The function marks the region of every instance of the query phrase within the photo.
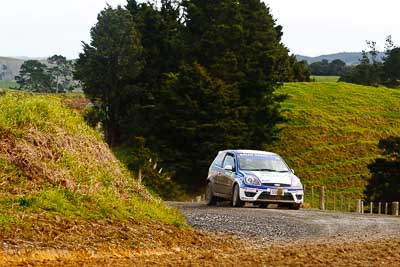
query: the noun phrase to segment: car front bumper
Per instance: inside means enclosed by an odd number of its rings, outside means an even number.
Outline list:
[[[304,201],[304,193],[303,189],[299,188],[282,188],[276,187],[262,188],[245,187],[240,187],[239,193],[241,201],[251,202],[255,202],[280,203],[291,203],[302,204]]]

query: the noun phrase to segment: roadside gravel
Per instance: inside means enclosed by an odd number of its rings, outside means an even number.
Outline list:
[[[287,244],[295,242],[311,241],[316,242],[321,241],[326,242],[338,240],[353,241],[389,237],[400,236],[400,218],[391,216],[349,213],[335,212],[324,212],[317,210],[303,209],[299,210],[273,209],[263,209],[254,207],[234,208],[227,206],[208,207],[204,204],[170,202],[169,205],[179,208],[186,217],[188,222],[193,228],[208,231],[234,233],[237,239],[247,240],[253,243],[257,247],[262,247],[272,243],[277,244]]]

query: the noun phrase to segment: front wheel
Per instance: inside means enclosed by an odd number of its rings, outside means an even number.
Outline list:
[[[290,208],[294,210],[299,210],[301,206],[301,204],[299,204],[295,203],[297,204],[292,204],[292,206]]]
[[[211,182],[209,182],[206,189],[206,203],[208,206],[212,206],[216,205],[217,201],[217,197],[215,196],[214,195],[212,190],[212,186]]]
[[[245,202],[240,199],[239,190],[239,185],[237,184],[235,184],[232,196],[232,200],[231,203],[233,207],[243,207],[245,203]]]

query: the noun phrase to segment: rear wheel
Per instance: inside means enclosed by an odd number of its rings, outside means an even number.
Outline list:
[[[209,182],[206,189],[206,203],[208,206],[212,206],[216,205],[217,201],[217,197],[213,194],[212,186],[211,182]]]
[[[233,207],[243,207],[245,203],[245,202],[240,199],[239,191],[239,187],[238,184],[235,184],[233,191],[231,203]]]

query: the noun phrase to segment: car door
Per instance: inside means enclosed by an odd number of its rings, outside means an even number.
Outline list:
[[[223,171],[224,171],[222,167],[223,161],[225,157],[226,152],[219,152],[219,153],[212,164],[210,169],[209,172],[209,176],[208,178],[212,184],[213,190],[213,192],[217,195],[221,194],[221,175]]]
[[[225,195],[229,195],[230,196],[232,192],[232,188],[235,178],[236,167],[234,154],[232,153],[227,153],[224,159],[222,168],[223,168],[220,178],[221,193]],[[229,170],[225,170],[225,167],[229,165],[234,167],[233,171]]]

